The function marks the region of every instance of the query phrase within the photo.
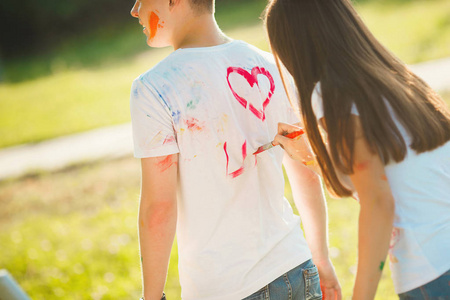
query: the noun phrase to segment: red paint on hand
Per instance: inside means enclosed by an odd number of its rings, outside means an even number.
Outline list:
[[[304,134],[305,133],[303,129],[299,129],[301,130],[295,131],[285,135],[285,137],[292,139]]]

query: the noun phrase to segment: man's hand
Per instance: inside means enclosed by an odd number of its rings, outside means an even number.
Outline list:
[[[324,300],[342,300],[342,295],[341,288],[338,280],[333,266],[329,258],[325,260],[314,262],[318,269],[319,273],[321,289]]]

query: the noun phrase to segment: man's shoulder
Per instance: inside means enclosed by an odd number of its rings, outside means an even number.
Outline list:
[[[238,57],[238,61],[244,61],[250,57],[259,61],[266,67],[270,65],[276,67],[275,60],[272,54],[244,41],[234,40],[227,45],[223,45],[224,47],[197,48],[183,49],[180,51],[175,51],[170,54],[148,70],[140,75],[136,80],[149,84],[151,83],[155,84],[161,80],[172,78],[174,74],[180,74],[191,71],[194,68],[203,68],[209,65],[211,59],[211,65],[217,66],[220,59],[219,57],[225,57],[224,63],[229,63],[229,57],[234,59]]]
[[[243,44],[250,50],[248,51],[252,51],[256,54],[261,56],[266,59],[270,62],[273,63],[275,63],[274,57],[272,53],[266,51],[259,48],[254,45],[250,44],[244,42]]]
[[[172,68],[173,66],[177,64],[177,63],[172,54],[170,54],[143,73],[139,75],[136,79],[136,80],[145,81],[152,81],[160,77],[166,72]]]

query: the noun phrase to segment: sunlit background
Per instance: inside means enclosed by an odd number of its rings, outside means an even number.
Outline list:
[[[67,1],[45,0],[1,0],[0,5],[0,151],[13,146],[41,141],[96,128],[129,122],[129,93],[132,80],[170,53],[171,49],[148,49],[139,22],[128,14],[134,2],[118,0],[77,0]],[[0,181],[0,267],[8,270],[32,299],[139,299],[141,287],[136,222],[139,187],[139,161],[129,156],[118,159],[76,164],[55,172],[40,170],[15,178],[10,178]],[[409,65],[450,56],[450,0],[359,0],[354,4],[374,34],[399,57]],[[338,200],[328,199],[329,208],[331,256],[343,288],[344,299],[350,299],[356,269],[357,253],[356,248],[358,203],[349,199]],[[226,34],[235,39],[242,39],[268,51],[268,46],[260,16],[266,4],[266,0],[217,0],[216,15],[219,24]],[[177,252],[175,244],[172,254],[166,292],[169,300],[180,299],[177,266]],[[385,268],[376,299],[396,299],[388,268]],[[291,197],[289,184],[285,193]],[[450,93],[444,96],[449,104]]]

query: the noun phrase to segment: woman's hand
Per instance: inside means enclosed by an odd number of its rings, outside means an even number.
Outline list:
[[[289,156],[293,159],[301,162],[315,172],[320,175],[320,170],[316,161],[315,156],[312,151],[307,138],[304,134],[292,139],[285,136],[288,134],[296,131],[303,130],[300,126],[283,123],[278,123],[278,133],[275,137],[273,143],[274,146],[279,145],[284,149]]]

